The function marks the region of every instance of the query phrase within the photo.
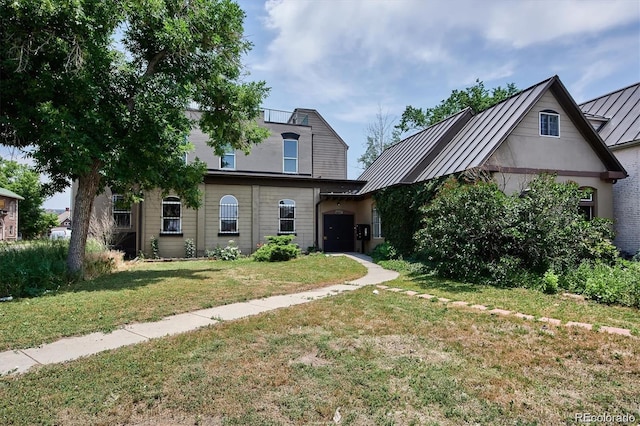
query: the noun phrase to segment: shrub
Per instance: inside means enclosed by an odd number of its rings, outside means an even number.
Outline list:
[[[85,257],[84,268],[84,279],[93,279],[103,275],[109,274],[117,270],[124,260],[124,253],[116,250],[106,250],[104,251],[87,253]]]
[[[158,241],[157,237],[151,235],[150,242],[152,254],[152,259],[159,259],[159,248]]]
[[[186,239],[184,243],[185,247],[185,258],[195,258],[196,256],[196,248],[195,243],[193,239]]]
[[[258,249],[252,256],[255,261],[267,261],[271,262],[278,261],[287,261],[297,257],[300,253],[298,246],[292,243],[294,236],[292,235],[284,235],[280,236],[267,236],[266,238],[268,242],[260,247]]]
[[[371,253],[372,260],[376,263],[387,260],[393,259],[397,259],[398,255],[396,250],[389,242],[385,241],[383,243],[376,245]]]
[[[581,294],[588,298],[604,303],[635,307],[640,309],[640,263],[621,260],[614,265],[610,265],[600,262],[595,263],[589,262],[583,262],[579,267],[563,276],[561,280],[561,285],[570,291]]]
[[[235,260],[241,257],[241,251],[233,240],[229,240],[228,244],[223,248],[219,246],[211,250],[207,250],[205,254],[207,257],[212,258],[219,260]]]

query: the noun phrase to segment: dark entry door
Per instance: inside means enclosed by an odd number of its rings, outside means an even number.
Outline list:
[[[334,214],[325,214],[323,222],[323,248],[325,252],[350,252],[354,251],[354,215]]]

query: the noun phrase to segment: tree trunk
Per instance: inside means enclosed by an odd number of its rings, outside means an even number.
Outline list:
[[[100,163],[98,160],[94,160],[91,170],[86,174],[81,176],[78,180],[77,192],[75,196],[72,223],[72,231],[67,260],[67,265],[68,271],[72,274],[77,274],[82,278],[86,245],[94,200],[100,183],[100,173],[99,175]]]

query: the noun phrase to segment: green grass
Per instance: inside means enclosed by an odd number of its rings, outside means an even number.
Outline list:
[[[62,337],[85,334],[96,331],[109,331],[128,323],[135,322],[153,321],[169,315],[205,308],[274,295],[297,292],[342,282],[362,276],[366,273],[365,267],[346,257],[306,256],[289,262],[273,263],[260,263],[245,259],[238,261],[149,262],[133,264],[126,270],[92,280],[78,283],[71,290],[31,299],[20,299],[0,304],[0,350],[25,348],[56,340]]]
[[[613,305],[609,306],[592,301],[560,294],[550,295],[534,290],[522,288],[501,288],[493,286],[464,283],[440,278],[428,274],[404,273],[398,279],[384,284],[391,286],[430,294],[440,297],[456,300],[524,313],[538,317],[546,317],[555,318],[565,322],[569,321],[593,323],[630,329],[640,329],[640,313],[638,309]]]
[[[640,346],[636,339],[561,327],[541,330],[541,324],[507,317],[484,315],[390,292],[374,295],[369,287],[354,292],[211,327],[178,336],[160,339],[59,365],[43,366],[23,375],[0,378],[0,423],[22,425],[36,424],[95,425],[126,424],[211,424],[232,425],[333,424],[332,418],[339,407],[343,425],[518,424],[545,425],[575,423],[576,412],[640,415],[637,397],[640,393]]]

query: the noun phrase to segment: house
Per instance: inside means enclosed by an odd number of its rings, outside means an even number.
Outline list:
[[[220,157],[215,155],[212,148],[206,145],[207,135],[195,128],[189,138],[195,149],[187,155],[187,162],[197,157],[207,164],[208,170],[199,189],[203,195],[202,206],[197,210],[186,208],[176,194],[170,194],[163,198],[159,192],[145,193],[144,201],[127,207],[121,195],[107,192],[95,201],[96,212],[110,211],[117,231],[117,245],[131,256],[140,252],[151,253],[151,239],[157,238],[160,257],[184,257],[186,239],[193,239],[199,255],[218,246],[224,247],[232,239],[246,255],[253,252],[259,244],[266,242],[265,236],[295,234],[295,242],[303,249],[323,244],[318,229],[323,226],[323,216],[327,213],[337,217],[344,214],[337,205],[323,205],[324,194],[357,192],[363,183],[347,179],[347,146],[343,140],[316,110],[299,108],[292,112],[265,109],[258,123],[270,130],[270,136],[263,142],[253,147],[250,154],[246,155],[240,151],[230,150]],[[348,224],[351,246],[345,248],[353,251],[353,224]],[[200,112],[192,110],[186,112],[193,119],[197,119]]]
[[[16,241],[18,238],[19,227],[18,218],[18,209],[19,201],[24,199],[23,197],[7,189],[0,187],[0,241]]]
[[[613,201],[613,184],[627,176],[626,171],[582,112],[558,77],[553,76],[479,113],[466,109],[387,148],[357,180],[348,180],[346,176],[346,144],[317,111],[312,109],[297,109],[291,113],[265,109],[259,123],[270,130],[269,138],[253,148],[249,155],[230,150],[218,158],[206,144],[206,136],[196,128],[189,137],[195,148],[187,159],[198,157],[209,167],[200,188],[204,196],[202,208],[195,210],[184,207],[179,197],[170,194],[163,198],[159,192],[145,193],[143,202],[127,208],[120,195],[107,192],[96,204],[96,209],[110,213],[121,239],[120,246],[133,256],[140,251],[150,254],[152,238],[157,238],[160,256],[181,258],[185,253],[185,239],[193,239],[199,254],[234,240],[245,254],[251,253],[269,235],[292,234],[301,248],[316,247],[328,252],[349,251],[368,252],[384,240],[380,218],[375,207],[373,195],[382,188],[419,183],[443,176],[458,174],[491,176],[506,193],[523,192],[534,177],[543,172],[556,174],[558,181],[573,181],[590,190],[589,196],[582,200],[581,207],[587,217],[614,218]],[[199,111],[187,111],[191,118],[198,118]]]
[[[580,204],[587,217],[596,216],[613,219],[613,189],[615,182],[628,176],[625,169],[609,149],[584,115],[558,77],[554,76],[531,87],[477,114],[470,109],[466,109],[386,149],[372,165],[365,170],[358,179],[367,182],[358,194],[365,206],[359,209],[367,216],[361,220],[371,224],[374,239],[366,244],[367,251],[381,241],[380,226],[371,197],[376,191],[390,186],[409,185],[457,173],[491,176],[505,193],[523,192],[532,178],[543,172],[556,174],[558,181],[572,181],[592,191]]]
[[[63,213],[58,214],[58,227],[63,228],[71,228],[71,216],[70,209],[68,206]]]
[[[602,96],[579,105],[586,117],[629,174],[628,178],[617,183],[613,188],[613,216],[615,220],[616,237],[615,244],[624,254],[631,255],[640,252],[640,82]]]

